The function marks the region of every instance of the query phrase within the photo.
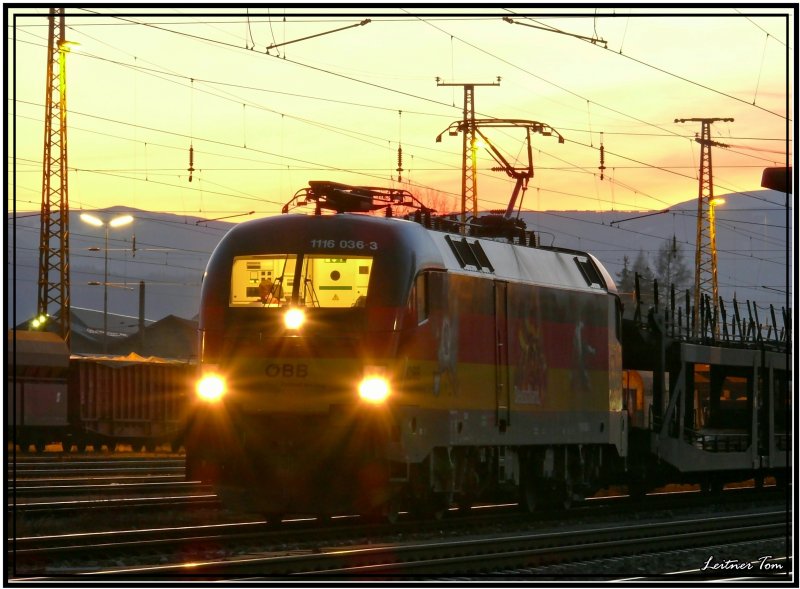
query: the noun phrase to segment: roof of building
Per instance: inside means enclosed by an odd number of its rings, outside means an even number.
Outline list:
[[[197,321],[184,319],[170,314],[158,321],[145,319],[144,340],[139,338],[139,321],[137,317],[112,313],[107,313],[107,333],[108,337],[106,349],[109,354],[125,354],[135,352],[143,356],[152,356],[188,359],[196,354],[196,339]],[[70,319],[70,353],[75,354],[100,354],[104,353],[103,338],[103,311],[72,307]],[[18,324],[15,329],[19,333],[29,332],[32,318]],[[45,326],[42,332],[56,332],[58,322],[50,320]],[[155,332],[148,331],[155,326]],[[154,335],[147,337],[149,333]]]
[[[71,314],[72,330],[75,331],[76,324],[88,333],[102,337],[103,331],[103,312],[90,309],[71,307]],[[125,337],[136,333],[139,328],[139,318],[132,316],[113,313],[109,312],[107,315],[107,330],[109,338],[114,338]],[[155,320],[144,319],[145,326],[155,323]]]
[[[122,340],[115,341],[109,350],[119,353],[127,353],[133,351],[145,356],[155,356],[163,358],[181,359],[186,360],[194,358],[197,353],[197,337],[198,322],[173,315],[169,315],[146,326],[143,333],[138,333]]]

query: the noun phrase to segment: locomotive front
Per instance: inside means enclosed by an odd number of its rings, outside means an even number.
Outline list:
[[[391,457],[399,451],[399,435],[390,410],[396,391],[398,334],[405,319],[408,297],[416,270],[426,257],[414,239],[421,231],[417,224],[400,220],[347,215],[287,215],[240,224],[222,240],[209,261],[202,288],[200,319],[200,373],[192,422],[187,433],[187,476],[215,483],[224,500],[248,510],[271,514],[296,513],[330,514],[346,510],[367,513],[377,510],[390,498]]]

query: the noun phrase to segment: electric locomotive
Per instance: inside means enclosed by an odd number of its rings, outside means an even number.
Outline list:
[[[543,503],[562,504],[596,489],[622,468],[627,451],[627,415],[622,406],[621,307],[612,278],[594,257],[584,252],[539,246],[533,233],[503,218],[467,224],[434,216],[407,191],[312,181],[285,206],[283,215],[239,224],[223,238],[209,260],[201,291],[198,395],[186,439],[188,477],[211,482],[229,505],[269,515],[354,513],[392,516],[401,510],[437,517],[453,504],[464,508],[483,498],[512,496],[528,511]],[[315,207],[314,214],[289,214],[291,208],[306,204]],[[391,216],[398,208],[417,207],[406,219]]]

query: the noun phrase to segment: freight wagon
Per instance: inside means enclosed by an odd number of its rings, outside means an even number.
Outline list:
[[[72,356],[70,363],[70,391],[79,408],[79,426],[74,441],[82,451],[89,443],[97,449],[99,445],[130,444],[135,448],[143,446],[150,452],[158,445],[169,443],[174,451],[181,445],[180,436],[184,419],[188,392],[195,374],[195,367],[188,363],[155,358],[144,358],[134,355],[96,358]]]
[[[152,452],[158,445],[168,444],[176,451],[181,444],[188,395],[195,373],[194,365],[173,360],[141,357],[134,354],[127,356],[70,356],[64,342],[54,334],[44,332],[10,331],[7,380],[7,442],[19,445],[23,452],[32,446],[41,453],[47,444],[61,443],[65,451],[69,451],[74,444],[80,452],[90,445],[96,450],[106,444],[112,451],[117,444],[129,444],[136,450],[142,447]]]
[[[46,332],[8,331],[7,373],[6,433],[9,443],[18,443],[24,452],[32,444],[41,452],[49,441],[65,439],[73,434],[68,405],[69,351],[64,341],[55,334]]]

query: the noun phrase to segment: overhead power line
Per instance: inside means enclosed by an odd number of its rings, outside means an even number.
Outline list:
[[[338,32],[360,26],[363,26],[370,23],[371,19],[366,19],[358,23],[338,28],[333,30],[311,35],[281,43],[274,43],[266,47],[267,54],[272,49],[294,43],[315,38],[333,33]]]
[[[212,42],[225,44],[224,42],[220,42],[210,39],[208,39],[204,37],[198,37],[194,35],[190,35],[190,36],[207,40]],[[168,29],[164,29],[164,30],[178,34],[185,34],[178,31],[172,31]],[[323,70],[334,75],[341,75],[334,72],[331,72],[327,70]],[[139,23],[137,24],[142,24],[146,26],[150,26],[149,23]],[[679,136],[678,134],[674,133],[670,133],[670,135],[675,136]],[[394,91],[395,90],[389,88],[383,87],[384,88],[388,90]],[[354,78],[350,78],[356,81],[361,82],[363,82]],[[630,116],[628,115],[624,115],[624,113],[619,113],[625,116]],[[235,46],[236,48],[241,49],[241,47]],[[216,82],[210,81],[208,82],[210,83],[214,83]],[[436,28],[440,30],[442,30],[438,27],[434,27]],[[652,125],[654,125],[651,123],[646,123]],[[496,58],[498,57],[496,56],[492,56]],[[304,64],[299,64],[302,65],[306,65]],[[418,97],[416,98],[420,98],[422,97]],[[269,110],[271,109],[267,109],[265,110]],[[492,55],[491,53],[488,54]],[[283,113],[282,116],[284,116]],[[425,19],[420,19],[423,20]],[[136,21],[131,21],[134,22]],[[185,77],[187,76],[182,76]],[[369,82],[364,82],[367,83]],[[604,105],[599,105],[602,106]]]
[[[228,44],[223,42],[218,42],[212,39],[209,39],[205,37],[199,37],[195,35],[188,35],[209,42],[225,44],[229,45],[238,49],[242,49],[242,47],[237,45]],[[368,82],[364,82],[355,78],[351,78],[348,76],[343,76],[340,74],[319,68],[313,68],[316,69],[320,69],[320,71],[324,71],[330,74],[339,76],[346,77],[360,83],[365,83],[369,84]],[[148,23],[144,23],[133,21],[131,21],[131,24],[150,26]],[[375,85],[377,86],[390,91],[394,92],[397,90],[383,86]],[[431,101],[444,106],[451,106],[451,105],[428,99],[425,99]],[[171,33],[180,34],[184,34],[179,31],[174,31],[167,29],[162,29]],[[668,135],[677,136],[681,136],[676,133],[672,133]],[[399,92],[399,93],[409,95],[408,93]],[[425,98],[421,97],[415,96],[415,98]],[[323,167],[320,169],[331,169]],[[643,194],[642,190],[637,192]],[[305,64],[297,64],[301,65],[305,66]],[[282,157],[281,155],[277,157]]]
[[[620,52],[612,51],[615,54],[669,76],[732,100],[748,105],[783,119],[787,119],[787,116],[781,114],[755,104],[755,102],[750,102],[698,82],[679,75],[626,54]],[[533,28],[543,29],[549,31],[572,36],[584,41],[588,42],[593,45],[598,45],[598,41],[583,36],[570,34],[552,27],[547,28],[539,22],[541,26]],[[504,17],[504,20],[513,24],[526,24],[510,20],[510,18]],[[602,48],[610,51],[605,43]],[[528,17],[522,17],[533,21],[538,22]]]

